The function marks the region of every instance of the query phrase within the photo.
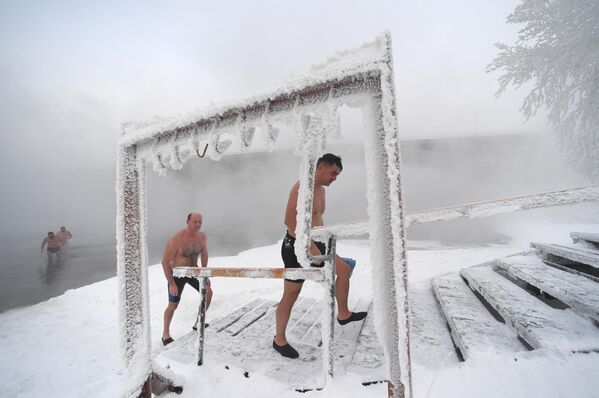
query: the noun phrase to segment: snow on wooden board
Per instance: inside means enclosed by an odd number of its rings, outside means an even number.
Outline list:
[[[517,285],[495,272],[490,265],[461,269],[461,274],[473,289],[480,293],[484,298],[524,340],[534,348],[544,348],[563,351],[587,351],[599,349],[599,329],[589,320],[579,316],[570,310],[560,310],[552,308],[536,298]]]
[[[572,232],[570,235],[574,244],[575,244],[592,249],[599,249],[599,233]]]
[[[460,350],[465,360],[491,353],[497,353],[525,351],[526,347],[518,340],[517,335],[505,325],[495,319],[462,280],[457,278],[453,279],[446,277],[438,277],[433,279],[433,291],[450,326],[453,341]]]
[[[412,285],[409,292],[410,300],[411,320],[411,352],[413,364],[417,364],[428,368],[437,369],[452,365],[457,365],[460,361],[448,330],[446,320],[441,313],[437,303],[432,292],[432,288],[429,281],[418,287]]]
[[[530,245],[542,253],[560,257],[580,263],[588,265],[594,268],[599,268],[599,250],[563,245],[538,243],[534,242]]]
[[[204,366],[226,366],[232,369],[240,369],[248,378],[253,374],[260,374],[288,384],[297,389],[311,389],[321,387],[322,382],[321,337],[314,334],[314,330],[321,331],[322,307],[321,301],[308,298],[300,298],[294,307],[288,326],[288,339],[300,354],[300,358],[294,360],[281,357],[272,347],[274,335],[276,301],[257,299],[230,314],[211,323],[205,332]],[[335,368],[337,375],[358,369],[361,377],[360,382],[369,382],[383,378],[383,363],[382,349],[377,339],[373,340],[369,336],[361,338],[364,322],[353,322],[343,326],[335,325]],[[195,363],[197,332],[191,332],[162,349],[156,351],[157,356],[156,361],[164,367],[172,367],[178,364],[190,364]],[[360,348],[360,359],[364,359],[366,366],[355,364],[349,367],[361,341],[368,344],[368,350],[364,347]],[[364,310],[370,306],[371,300],[360,299],[351,306],[357,310]]]
[[[513,256],[502,259],[497,262],[498,267],[505,270],[512,276],[531,284],[543,291],[548,293],[566,304],[579,314],[586,315],[598,321],[599,321],[599,284],[587,278],[574,274],[568,273],[546,265],[537,257],[533,255],[521,255],[517,256]]]
[[[589,242],[598,243],[599,245],[599,233],[592,233],[576,232],[572,232],[570,235],[574,241],[575,244],[578,241],[583,240]]]

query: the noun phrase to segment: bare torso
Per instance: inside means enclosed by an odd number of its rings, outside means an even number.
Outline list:
[[[192,235],[189,234],[187,230],[182,230],[175,235],[170,239],[168,244],[171,250],[167,250],[165,253],[166,258],[164,260],[173,267],[190,266],[197,266],[199,257],[206,246],[206,235],[202,232],[198,231]]]
[[[55,236],[61,241],[66,241],[72,237],[71,233],[68,231],[59,231],[55,233]]]
[[[54,248],[59,248],[60,246],[61,240],[56,236],[52,237],[54,238],[46,237],[44,240],[44,241],[47,245],[48,250],[49,249]]]
[[[313,196],[312,213],[312,218],[311,225],[312,227],[324,225],[323,216],[326,205],[325,192],[324,187],[320,186],[321,187],[315,187]],[[297,213],[297,201],[299,189],[299,181],[292,188],[290,193],[285,216],[285,223],[288,229],[290,235],[295,236]]]

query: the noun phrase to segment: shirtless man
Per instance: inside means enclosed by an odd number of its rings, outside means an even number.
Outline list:
[[[286,329],[293,306],[301,291],[304,280],[291,280],[285,279],[283,296],[276,310],[276,335],[273,341],[273,348],[283,356],[290,358],[298,358],[299,354],[288,342],[286,338]],[[312,214],[312,227],[323,225],[323,214],[325,210],[325,192],[324,187],[334,182],[342,170],[341,158],[329,153],[324,155],[318,160],[315,175]],[[336,295],[338,311],[338,323],[342,325],[363,319],[367,316],[367,312],[350,312],[348,307],[349,283],[352,267],[346,260],[336,256]],[[288,201],[285,216],[285,223],[287,227],[287,233],[282,244],[281,252],[285,268],[297,268],[301,267],[297,260],[294,250],[299,182],[292,187]],[[311,241],[310,253],[315,256],[325,254],[325,245],[320,242]],[[310,265],[314,267],[322,267],[324,263]]]
[[[65,248],[68,247],[68,242],[72,237],[72,235],[70,231],[66,230],[66,226],[62,226],[59,231],[55,234],[57,238],[61,241],[61,246]]]
[[[164,321],[163,326],[162,341],[165,346],[174,341],[170,335],[170,325],[175,311],[178,306],[185,285],[189,284],[199,292],[199,283],[198,279],[189,277],[183,278],[173,278],[173,267],[190,266],[194,267],[198,265],[198,257],[201,257],[201,266],[206,268],[208,261],[208,257],[207,238],[206,234],[200,231],[202,224],[202,215],[198,213],[190,213],[187,218],[187,227],[180,231],[170,238],[165,249],[162,262],[163,270],[168,283],[168,295],[169,303],[164,313]],[[207,286],[206,309],[209,307],[213,293],[208,279]],[[197,317],[193,329],[197,330]]]
[[[43,252],[45,246],[47,245],[47,254],[49,258],[53,255],[58,256],[60,252],[61,248],[61,240],[52,232],[48,232],[48,236],[43,239],[41,246],[41,252]]]

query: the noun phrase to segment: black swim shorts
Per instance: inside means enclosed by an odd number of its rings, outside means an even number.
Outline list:
[[[285,268],[302,268],[297,259],[294,246],[296,238],[292,236],[287,232],[285,237],[282,242],[281,253]],[[314,241],[317,247],[321,254],[325,254],[326,250],[326,246],[324,243]],[[291,282],[299,283],[303,283],[305,279],[298,279],[294,280],[288,279],[284,279]],[[312,267],[324,267],[324,262],[320,264],[311,264]]]
[[[178,289],[178,296],[171,296],[167,282],[167,289],[169,301],[170,302],[178,303],[180,301],[181,295],[183,291],[186,284],[191,285],[195,290],[199,292],[199,283],[198,279],[190,277],[185,277],[181,278],[174,278],[176,285]]]

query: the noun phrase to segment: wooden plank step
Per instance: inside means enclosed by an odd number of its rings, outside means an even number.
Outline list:
[[[517,335],[506,326],[494,318],[465,283],[457,275],[453,278],[447,277],[438,277],[433,279],[433,291],[450,327],[452,339],[465,360],[489,353],[499,353],[525,351],[526,347],[519,341]]]
[[[505,270],[511,276],[522,280],[534,286],[558,299],[569,306],[577,313],[588,316],[599,322],[599,284],[587,278],[574,274],[568,273],[546,265],[537,257],[533,255],[519,255],[503,258],[496,263],[499,268]]]
[[[365,319],[359,336],[356,345],[356,347],[347,367],[346,372],[360,375],[362,382],[367,382],[377,380],[382,380],[386,377],[384,352],[375,330],[373,308],[371,303],[368,309],[369,314]]]
[[[550,307],[493,270],[491,265],[486,265],[470,268],[462,269],[460,273],[466,280],[472,289],[476,290],[504,319],[507,325],[511,327],[533,348],[542,348],[575,351],[587,351],[599,349],[599,330],[591,321],[580,316],[569,310],[559,310]]]
[[[231,313],[223,317],[219,318],[212,322],[210,326],[212,330],[218,332],[222,331],[236,322],[245,314],[260,305],[268,301],[261,298],[257,298],[242,307]]]
[[[323,306],[322,301],[308,298],[300,298],[293,308],[287,330],[287,339],[293,345],[298,342],[314,347],[319,347],[321,339],[321,317]]]
[[[351,322],[345,325],[340,325],[336,320],[334,328],[335,333],[334,337],[335,363],[335,373],[340,374],[345,373],[357,349],[359,337],[362,331],[366,318],[373,316],[372,312],[369,312],[368,316],[362,320]],[[369,311],[371,304],[372,298],[360,297],[350,307],[354,312]]]
[[[273,301],[267,301],[260,303],[240,317],[239,319],[224,330],[225,332],[229,333],[234,336],[238,335],[242,331],[247,328],[265,315],[269,309],[273,307],[276,303]]]
[[[591,248],[599,249],[599,233],[572,232],[570,235],[574,243],[583,243],[586,247]]]
[[[547,254],[590,266],[594,268],[599,268],[599,250],[554,244],[536,243],[534,242],[530,245],[543,254]]]

